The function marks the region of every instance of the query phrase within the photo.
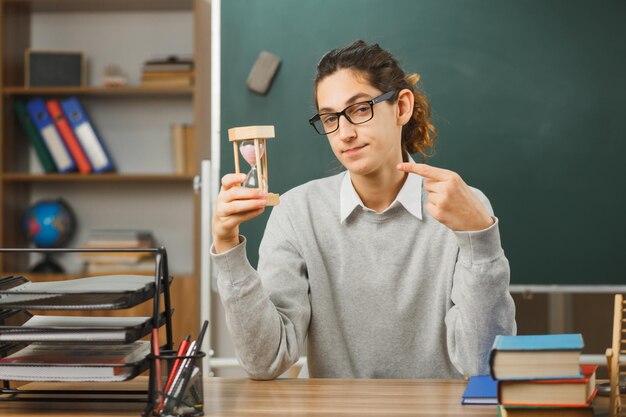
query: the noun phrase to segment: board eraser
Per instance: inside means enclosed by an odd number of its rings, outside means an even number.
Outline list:
[[[252,91],[263,95],[267,93],[274,77],[280,65],[281,61],[279,57],[267,51],[262,51],[256,60],[248,76],[246,83],[248,88]]]

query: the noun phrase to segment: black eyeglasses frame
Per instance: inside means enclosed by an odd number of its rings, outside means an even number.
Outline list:
[[[339,112],[335,112],[319,113],[310,118],[308,122],[318,134],[324,136],[336,132],[339,128],[339,118],[343,115],[347,121],[354,125],[363,124],[373,119],[374,115],[374,105],[384,101],[389,100],[395,97],[397,91],[393,90],[382,94],[370,100],[354,103],[348,106]],[[369,119],[356,123],[352,121],[345,111],[354,106],[363,104],[370,104],[371,116]],[[327,132],[320,132],[315,125],[315,122],[320,121],[322,116],[331,114],[337,115],[337,126],[334,130]]]

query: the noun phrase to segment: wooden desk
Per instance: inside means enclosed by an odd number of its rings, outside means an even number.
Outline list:
[[[495,417],[497,413],[495,406],[462,406],[460,402],[462,393],[466,385],[465,381],[421,380],[322,379],[281,379],[270,381],[254,381],[246,379],[227,379],[215,378],[207,381],[205,385],[205,415],[218,417],[262,417],[291,416],[295,417],[324,416],[360,417],[367,416],[377,417],[396,416],[467,416]]]
[[[457,416],[496,417],[496,406],[462,406],[460,402],[466,381],[426,380],[377,380],[355,379],[280,379],[272,381],[257,381],[241,378],[208,378],[204,383],[205,407],[205,417],[279,417],[283,416],[300,417],[311,417],[334,416],[349,417],[426,416],[430,417]],[[62,403],[0,402],[0,415],[27,417],[43,416],[128,417],[138,417],[143,409],[145,404],[103,403]],[[145,388],[146,380],[139,378],[126,384],[131,389]],[[119,384],[106,384],[114,389],[121,389]],[[30,384],[31,388],[46,386],[46,384]],[[85,390],[87,384],[82,384],[78,386]]]

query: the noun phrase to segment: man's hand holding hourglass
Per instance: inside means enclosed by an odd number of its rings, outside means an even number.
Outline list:
[[[237,174],[227,174],[221,179],[222,187],[217,197],[217,201],[214,215],[212,221],[212,228],[215,252],[220,253],[226,251],[239,244],[239,225],[243,222],[258,216],[263,212],[267,203],[266,197],[267,193],[263,189],[257,188],[251,188],[240,186],[247,180],[247,175],[242,173]]]

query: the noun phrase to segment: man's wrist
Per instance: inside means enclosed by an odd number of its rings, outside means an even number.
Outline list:
[[[225,252],[235,247],[240,244],[240,240],[238,236],[233,239],[218,239],[214,240],[213,244],[216,255],[217,254]]]

